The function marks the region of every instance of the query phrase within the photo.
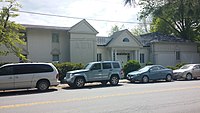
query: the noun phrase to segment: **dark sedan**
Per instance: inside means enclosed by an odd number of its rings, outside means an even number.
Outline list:
[[[145,83],[149,82],[149,80],[163,80],[163,79],[167,81],[172,81],[172,79],[173,71],[170,69],[164,67],[160,65],[149,65],[151,66],[146,66],[138,70],[139,71],[134,71],[127,74],[127,79],[131,82],[139,81]]]

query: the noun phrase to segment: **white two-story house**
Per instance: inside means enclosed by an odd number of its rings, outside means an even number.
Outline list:
[[[105,37],[95,36],[99,33],[84,19],[71,27],[58,27],[52,26],[30,25],[23,25],[27,29],[22,33],[26,34],[22,37],[26,42],[26,44],[20,47],[24,50],[22,52],[31,62],[56,62],[54,61],[63,62],[68,62],[81,63],[85,64],[92,61],[96,61],[115,60],[120,61],[123,65],[129,60],[138,60],[144,66],[147,62],[151,62],[155,64],[160,64],[166,66],[172,66],[178,63],[184,62],[185,63],[200,63],[200,57],[199,53],[197,49],[197,44],[192,42],[187,41],[183,41],[178,38],[157,33],[152,33],[143,35],[136,37],[129,31],[127,29],[113,33],[113,36]],[[13,54],[11,53],[6,56],[0,56],[0,62],[18,62],[21,60]],[[6,48],[1,47],[2,50]]]

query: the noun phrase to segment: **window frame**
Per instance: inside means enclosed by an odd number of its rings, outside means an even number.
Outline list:
[[[53,32],[52,35],[52,42],[55,43],[59,43],[59,33],[57,33]]]
[[[60,60],[60,55],[57,54],[54,54],[52,55],[52,61],[59,61]],[[55,57],[55,56],[57,56]],[[56,57],[58,57],[56,58]]]

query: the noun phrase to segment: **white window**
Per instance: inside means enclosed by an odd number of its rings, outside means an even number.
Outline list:
[[[176,51],[176,60],[180,60],[180,51]]]
[[[59,43],[59,34],[57,33],[52,33],[52,42],[57,43]]]
[[[140,63],[145,63],[144,60],[144,53],[140,53]]]
[[[97,53],[97,61],[102,61],[102,54],[101,53]]]
[[[59,61],[59,55],[52,55],[52,61]]]
[[[128,38],[124,38],[123,41],[124,42],[129,42],[129,39]]]

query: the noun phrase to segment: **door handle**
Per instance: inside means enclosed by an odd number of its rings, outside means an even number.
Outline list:
[[[19,78],[17,75],[15,78]]]
[[[102,70],[100,70],[97,72],[102,72]]]
[[[9,79],[12,79],[12,77],[9,77]]]

